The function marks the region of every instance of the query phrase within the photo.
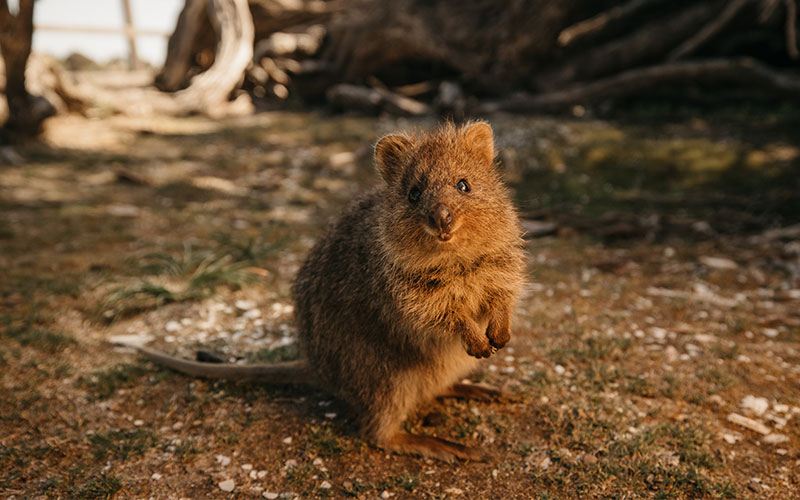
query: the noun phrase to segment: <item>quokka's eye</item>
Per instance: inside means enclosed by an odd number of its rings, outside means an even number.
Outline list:
[[[409,202],[413,203],[417,203],[419,200],[421,196],[421,192],[419,188],[415,187],[414,187],[409,191],[408,198]]]
[[[470,187],[466,180],[467,179],[462,179],[457,182],[456,186],[459,191],[463,193],[467,193],[470,192]]]

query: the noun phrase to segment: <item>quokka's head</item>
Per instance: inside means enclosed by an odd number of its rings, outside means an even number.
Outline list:
[[[376,167],[386,184],[382,230],[405,249],[430,253],[455,252],[467,247],[486,245],[498,236],[503,238],[508,231],[516,231],[516,219],[508,195],[497,170],[492,130],[487,123],[477,122],[458,127],[449,123],[430,133],[416,137],[408,135],[389,135],[382,138],[375,146]]]

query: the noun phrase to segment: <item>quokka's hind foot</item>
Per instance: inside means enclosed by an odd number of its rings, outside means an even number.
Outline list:
[[[490,402],[503,399],[507,399],[507,395],[499,390],[489,386],[481,384],[470,384],[456,383],[449,388],[446,392],[438,396],[440,398],[454,397],[456,398],[473,399]]]
[[[452,462],[458,459],[478,461],[486,461],[488,456],[479,449],[462,445],[438,438],[429,436],[417,435],[401,432],[384,442],[379,444],[382,448],[402,454],[410,454],[433,458],[448,462]]]

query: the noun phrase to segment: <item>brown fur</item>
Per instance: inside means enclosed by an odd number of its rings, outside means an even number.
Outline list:
[[[166,357],[154,351],[141,350],[149,359],[193,375],[235,378],[239,368],[243,377],[263,376],[270,381],[315,381],[351,405],[361,420],[363,435],[374,444],[397,452],[418,454],[446,460],[483,458],[481,451],[432,437],[411,435],[401,430],[405,416],[419,405],[438,397],[454,396],[489,399],[500,394],[491,388],[456,383],[476,367],[477,360],[491,355],[510,339],[510,316],[524,279],[524,259],[517,215],[495,168],[492,130],[486,123],[472,123],[459,128],[450,123],[431,133],[419,136],[389,135],[379,141],[375,149],[376,165],[385,182],[355,201],[328,233],[316,244],[298,274],[294,288],[295,310],[304,362],[259,368],[211,365],[207,371],[200,364]],[[420,197],[412,203],[408,194],[416,187]],[[470,190],[462,193],[457,187],[463,178]]]
[[[450,391],[454,383],[475,368],[476,358],[488,357],[510,339],[510,316],[523,280],[523,252],[516,212],[495,168],[491,129],[484,122],[457,128],[449,123],[433,133],[419,137],[389,135],[376,145],[376,164],[385,182],[356,201],[312,251],[299,272],[294,289],[300,340],[317,378],[329,390],[352,405],[361,419],[365,437],[382,447],[446,459],[479,457],[480,452],[439,440],[404,434],[400,427],[407,414],[418,405]],[[418,202],[410,203],[408,192],[415,187],[422,191]],[[461,178],[467,181],[471,190],[464,194],[455,187]],[[449,222],[436,215],[443,205],[453,218]],[[449,241],[440,241],[439,234],[449,235]]]

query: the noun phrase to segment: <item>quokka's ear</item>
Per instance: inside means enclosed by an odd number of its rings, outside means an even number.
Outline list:
[[[495,154],[493,139],[493,133],[491,127],[487,123],[479,122],[467,126],[464,132],[464,136],[468,148],[476,157],[481,162],[488,165],[493,165]]]
[[[405,135],[399,135],[398,134],[385,136],[379,140],[375,147],[375,154],[376,168],[387,184],[392,184],[400,175],[408,156],[415,145],[413,138]]]

